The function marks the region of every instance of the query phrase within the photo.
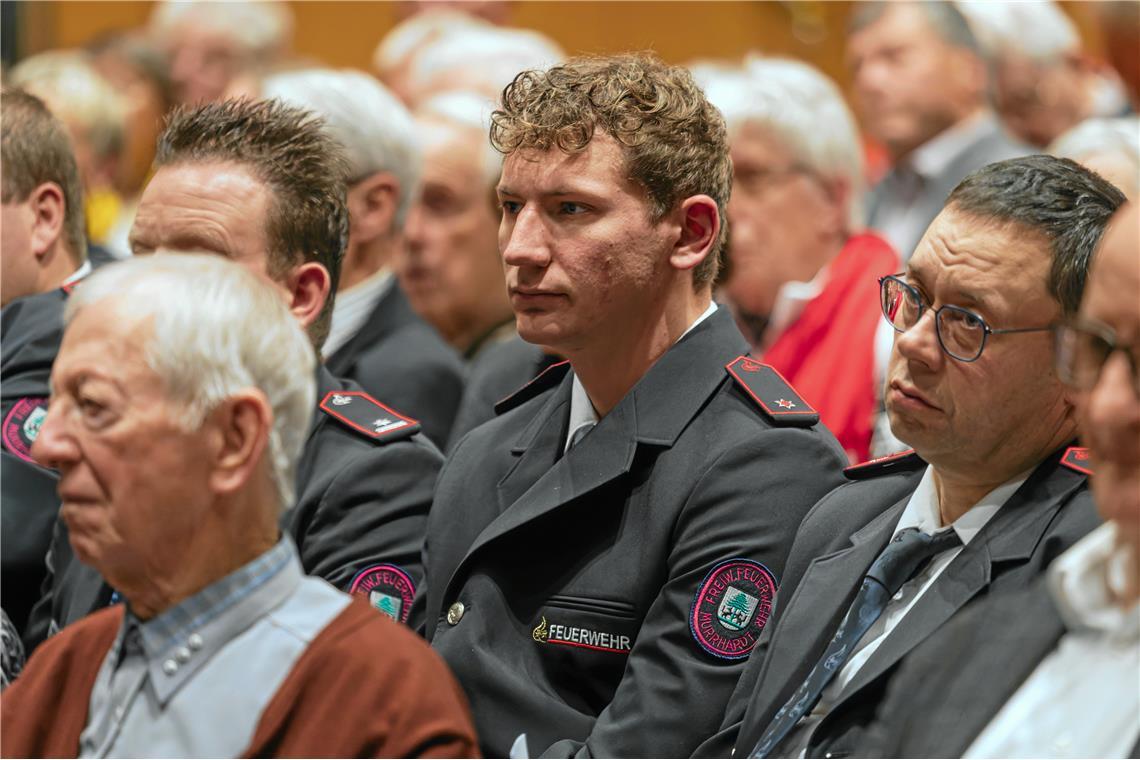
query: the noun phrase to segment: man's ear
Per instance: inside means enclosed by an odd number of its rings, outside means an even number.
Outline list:
[[[289,274],[284,283],[287,290],[290,309],[301,325],[306,329],[315,322],[320,315],[330,294],[331,284],[331,277],[327,269],[321,263],[309,261],[295,267]]]
[[[348,192],[348,203],[350,218],[350,238],[359,245],[389,235],[393,229],[400,193],[400,184],[394,175],[386,172],[377,172],[352,185]]]
[[[268,400],[260,390],[250,388],[243,390],[229,397],[212,412],[207,424],[214,426],[216,433],[216,448],[209,486],[215,494],[231,494],[240,490],[261,472],[263,459],[267,456],[268,442],[273,423],[273,414]]]
[[[720,228],[720,219],[716,203],[711,197],[702,194],[689,197],[682,201],[678,212],[680,216],[680,233],[670,255],[670,265],[679,270],[689,270],[700,264],[709,254],[717,240]]]
[[[36,187],[29,196],[27,202],[33,216],[33,225],[31,233],[31,248],[40,265],[46,263],[42,260],[55,249],[55,245],[62,235],[66,211],[66,205],[62,189],[55,182],[47,182]]]

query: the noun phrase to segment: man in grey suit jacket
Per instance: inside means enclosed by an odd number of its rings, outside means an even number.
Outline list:
[[[719,732],[698,749],[697,755],[765,757],[858,755],[865,731],[902,657],[947,622],[971,599],[989,592],[1027,587],[1053,559],[1097,524],[1079,449],[1071,445],[1077,430],[1070,393],[1053,372],[1052,323],[1076,311],[1090,255],[1122,194],[1102,179],[1068,160],[1039,156],[996,163],[972,175],[955,189],[946,208],[933,223],[902,276],[882,278],[883,313],[897,332],[888,372],[886,402],[893,430],[916,451],[848,469],[849,480],[812,509],[797,533],[772,617],[742,675]],[[943,550],[914,558],[910,573],[894,573],[898,547],[914,537],[916,527],[928,545],[948,544]]]
[[[1115,219],[1095,262],[1079,319],[1061,330],[1058,373],[1078,390],[1078,420],[1089,449],[1088,467],[1098,470],[1091,490],[1106,523],[1051,564],[1046,579],[1024,594],[991,598],[974,606],[916,650],[899,673],[870,731],[866,754],[889,757],[1030,756],[1135,757],[1140,749],[1140,567],[1140,386],[1135,338],[1140,332],[1140,212],[1134,204]],[[1131,344],[1115,342],[1131,334]]]
[[[942,208],[951,190],[969,173],[989,163],[1030,153],[1030,148],[1010,140],[987,105],[987,72],[975,38],[961,13],[949,2],[877,3],[864,3],[853,16],[847,49],[848,66],[852,74],[855,102],[864,130],[885,148],[893,166],[873,191],[868,208],[868,226],[882,233],[906,261],[927,227]]]

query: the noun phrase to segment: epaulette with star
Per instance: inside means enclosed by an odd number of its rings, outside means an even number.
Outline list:
[[[859,480],[871,478],[886,474],[892,474],[924,468],[927,463],[912,449],[911,449],[872,459],[866,462],[852,465],[844,469],[844,476],[851,480]]]
[[[809,427],[819,423],[819,415],[774,368],[747,356],[742,355],[726,365],[726,370],[733,378],[737,384],[765,414],[775,426],[788,426]]]
[[[328,393],[320,403],[319,408],[339,423],[353,431],[369,439],[384,443],[409,438],[421,429],[418,421],[401,414],[361,391],[333,391]]]
[[[510,395],[494,404],[494,411],[496,415],[501,415],[519,406],[559,383],[570,369],[570,361],[562,361],[550,366],[532,380]]]

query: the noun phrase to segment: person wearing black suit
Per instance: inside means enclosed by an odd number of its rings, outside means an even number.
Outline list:
[[[1140,379],[1137,374],[1137,338],[1140,332],[1140,213],[1135,204],[1119,213],[1098,252],[1078,318],[1059,332],[1058,373],[1078,391],[1078,420],[1090,450],[1082,465],[1092,471],[1092,494],[1106,523],[1058,558],[1031,591],[984,599],[915,650],[903,665],[868,732],[865,754],[881,757],[988,757],[993,756],[1136,757],[1140,749],[1140,508]]]
[[[746,342],[728,313],[710,302],[731,175],[723,120],[685,71],[644,55],[575,60],[547,71],[523,71],[507,89],[491,136],[507,153],[498,192],[504,215],[500,243],[521,338],[568,357],[498,407],[500,415],[460,439],[441,474],[425,540],[426,580],[420,595],[429,640],[452,668],[469,698],[486,755],[682,756],[714,727],[748,653],[764,627],[794,530],[809,506],[838,482],[844,454],[811,408],[770,368],[745,356]],[[559,140],[596,122],[596,132],[575,150]],[[646,194],[650,181],[658,182],[659,207]],[[527,124],[558,124],[534,135]]]
[[[814,506],[797,534],[772,620],[740,679],[719,732],[697,750],[700,756],[773,757],[861,755],[867,729],[902,659],[978,596],[1028,587],[1053,559],[1098,524],[1075,435],[1072,395],[1053,372],[1052,324],[1076,311],[1091,253],[1123,195],[1101,178],[1068,160],[1039,156],[994,163],[959,184],[901,275],[881,278],[883,315],[897,332],[889,366],[886,399],[893,432],[916,451],[848,470],[851,481]],[[931,552],[900,555],[918,528]]]
[[[405,241],[404,229],[419,183],[423,162],[415,124],[403,104],[376,79],[361,72],[320,69],[301,69],[272,75],[263,84],[263,96],[275,98],[321,115],[326,129],[343,147],[349,164],[348,206],[350,214],[349,231],[328,337],[321,350],[327,368],[338,377],[355,381],[371,394],[419,420],[426,436],[442,449],[446,444],[463,392],[464,367],[460,356],[430,324],[416,314],[395,275],[396,258]]]

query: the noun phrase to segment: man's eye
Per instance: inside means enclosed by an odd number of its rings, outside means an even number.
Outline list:
[[[108,407],[100,402],[90,397],[84,396],[80,396],[77,400],[77,405],[83,417],[90,422],[100,422],[105,421],[109,414]]]
[[[578,215],[587,212],[589,208],[581,204],[573,202],[561,202],[559,205],[559,212],[566,215]]]
[[[501,206],[505,214],[514,215],[518,213],[521,209],[521,204],[515,201],[509,200],[501,200]]]

